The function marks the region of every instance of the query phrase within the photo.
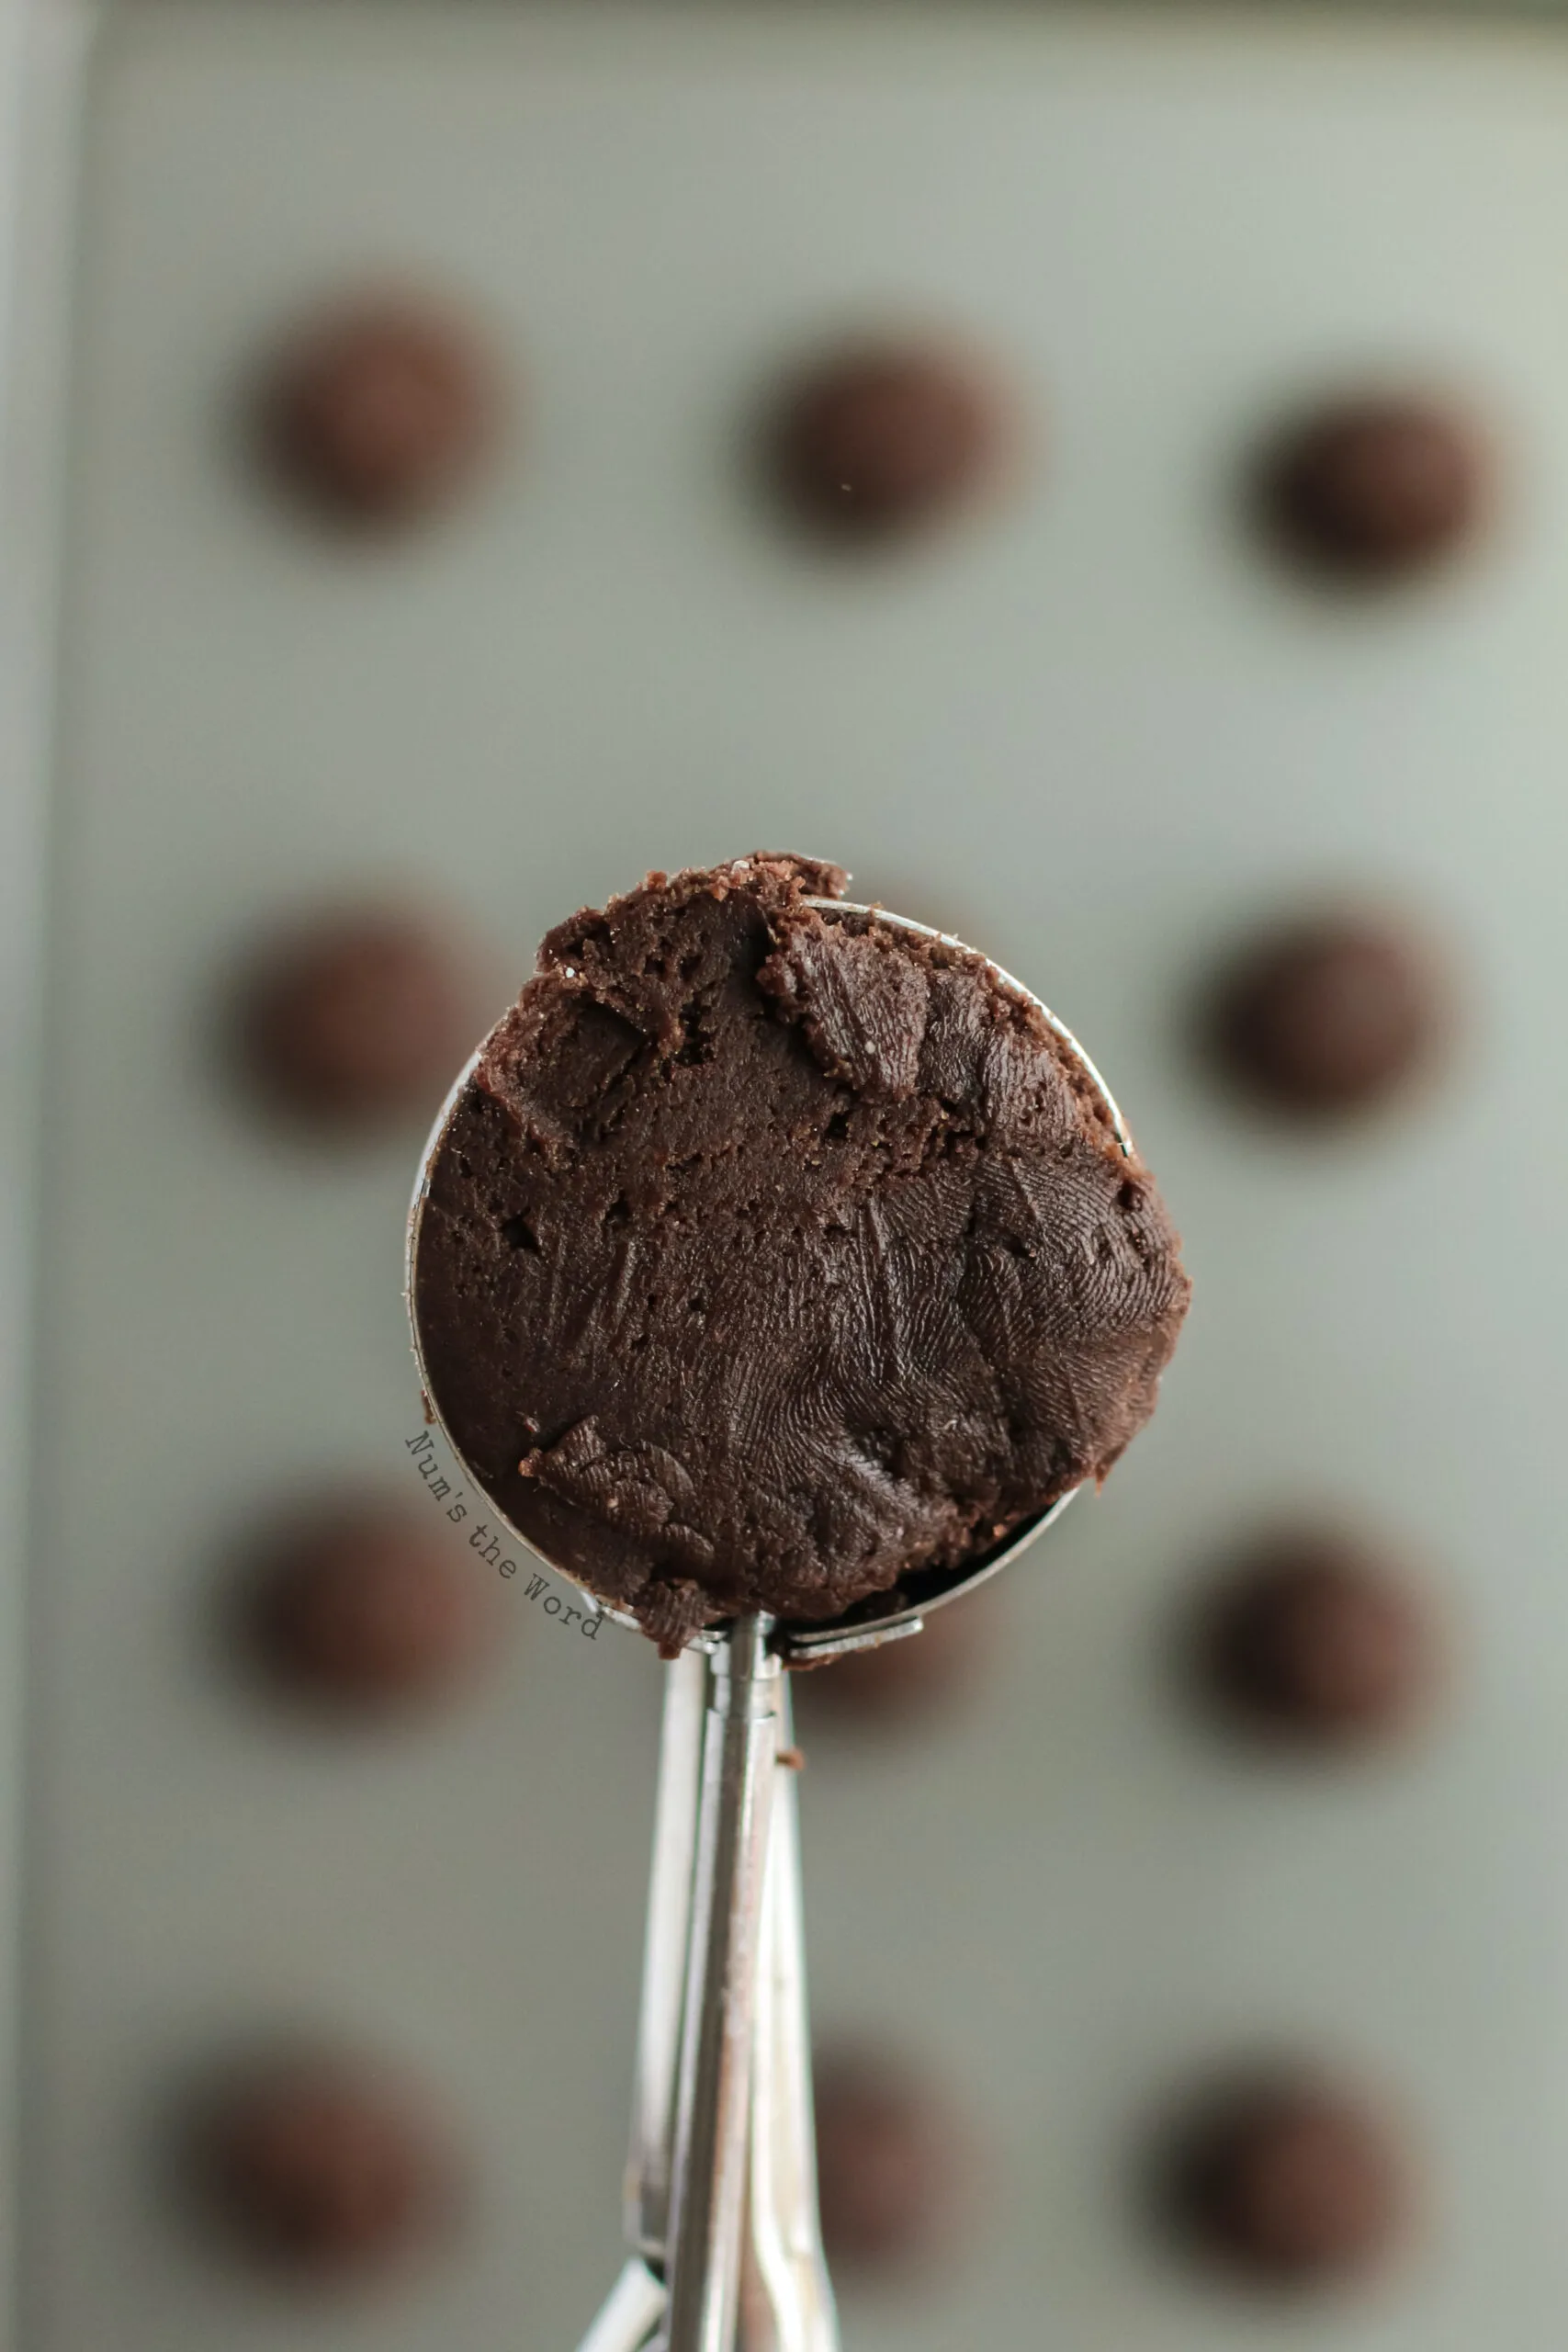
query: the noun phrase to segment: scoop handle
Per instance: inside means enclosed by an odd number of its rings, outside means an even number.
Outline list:
[[[691,1931],[708,1660],[690,1647],[666,1667],[630,2144],[624,2187],[624,2225],[627,2242],[660,2274],[665,2268],[669,2237],[671,2168],[682,2015]]]
[[[753,1613],[738,1619],[710,1660],[699,1785],[689,1955],[675,2118],[669,2247],[670,2303],[661,2352],[732,2352],[736,2333],[745,2221],[753,2058],[765,1879],[778,1751],[778,1659],[768,1651],[772,1620]]]
[[[838,2316],[820,2242],[800,1877],[798,1815],[789,1676],[781,1676],[777,1695],[781,1759],[777,1765],[764,1905],[762,1961],[759,1973],[749,2206],[749,2265],[740,2352],[839,2352]]]
[[[838,2352],[837,2321],[818,2235],[789,1679],[751,1650],[750,1695],[737,1702],[729,1652],[711,1685],[709,1660],[690,1649],[666,1669],[631,2144],[625,2188],[626,2236],[636,2252],[578,2352],[669,2352],[671,2204],[676,2177],[682,2050],[706,2030],[742,2032],[748,1999],[752,2014],[752,2056],[748,2094],[732,2079],[728,2093],[747,2108],[748,2163],[739,2244],[730,2233],[735,2161],[698,2153],[717,2148],[726,2126],[715,2116],[705,2132],[684,2110],[681,2162],[703,2163],[710,2214],[705,2266],[692,2294],[698,2327],[724,2325],[724,2306],[739,2287],[743,2352]],[[759,1775],[748,1824],[737,1850],[742,1873],[761,1852],[760,1940],[726,2010],[714,2010],[715,1922],[739,1906],[745,1939],[750,1898],[733,1880],[726,1895],[713,1858],[726,1804],[746,1823],[748,1801],[742,1784],[753,1770]],[[695,1905],[698,1852],[707,1855],[706,1884],[700,1916]],[[682,2206],[689,2217],[704,2196],[700,2186]]]
[[[577,2352],[654,2352],[657,2332],[667,2303],[664,2287],[639,2257],[627,2263],[586,2335],[581,2341]]]

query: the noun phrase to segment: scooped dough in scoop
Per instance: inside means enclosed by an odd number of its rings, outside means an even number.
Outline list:
[[[430,1396],[470,1473],[509,1521],[551,1561],[636,1616],[668,1655],[699,1628],[748,1609],[821,1622],[917,1573],[976,1561],[1082,1480],[1102,1478],[1150,1413],[1190,1298],[1177,1238],[1146,1169],[1125,1148],[1093,1077],[1043,1015],[975,954],[864,914],[825,911],[808,901],[842,896],[844,874],[809,859],[761,854],[712,869],[661,876],[552,931],[516,1005],[493,1032],[443,1133],[423,1206],[413,1305]]]

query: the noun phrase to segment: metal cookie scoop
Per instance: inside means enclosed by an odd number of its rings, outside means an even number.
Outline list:
[[[838,2352],[838,2330],[818,2224],[794,1768],[785,1666],[810,1664],[919,1632],[927,1614],[987,1580],[1022,1552],[1065,1509],[1070,1494],[1010,1532],[993,1552],[953,1569],[917,1574],[828,1623],[784,1624],[756,1613],[704,1633],[667,1668],[625,2224],[632,2256],[578,2352],[732,2352],[739,2339],[743,2352]],[[407,1280],[415,1354],[431,1410],[460,1461],[425,1370],[414,1302],[423,1207],[446,1127],[479,1057],[476,1053],[441,1111],[422,1162],[409,1222]],[[1109,1091],[1069,1032],[1014,978],[992,965],[995,982],[1042,1012],[1101,1100],[1124,1153],[1132,1143]],[[824,918],[864,917],[958,948],[963,944],[903,917],[836,899],[808,901]],[[635,1620],[590,1595],[592,1607],[625,1624]]]

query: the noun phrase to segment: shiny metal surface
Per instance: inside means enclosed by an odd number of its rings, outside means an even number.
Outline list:
[[[753,2297],[772,2341],[767,2352],[836,2352],[839,2337],[833,2294],[820,2242],[800,1875],[796,1770],[793,1759],[777,1767],[757,1995],[748,2243]],[[789,1756],[792,1745],[792,1707],[787,1678],[780,1678],[778,1700],[780,1755]],[[748,2335],[743,2352],[756,2352]]]
[[[781,1664],[819,1660],[919,1633],[927,1613],[995,1577],[1063,1512],[1070,1493],[1028,1521],[978,1563],[922,1577],[822,1625],[784,1627],[753,1614],[701,1635],[668,1670],[624,2222],[636,2256],[594,2324],[580,2352],[734,2352],[743,2270],[773,2352],[835,2352],[838,2327],[818,2222],[795,1785],[777,1759],[788,1744],[789,1701]],[[481,1046],[455,1082],[423,1153],[408,1220],[405,1296],[427,1412],[479,1485],[441,1414],[423,1361],[415,1301],[419,1242],[433,1170],[449,1123],[484,1049]],[[1068,1029],[1000,966],[987,966],[996,984],[1040,1012],[1090,1080],[1125,1153],[1132,1141],[1111,1092]],[[961,941],[885,910],[848,901],[811,900],[823,917],[886,924],[972,955]],[[630,1615],[590,1596],[602,1612],[628,1624]]]
[[[731,2296],[743,2292],[743,2352],[838,2352],[837,2317],[818,2231],[791,1701],[787,1679],[759,1645],[760,1674],[748,1702],[716,1689],[730,1679],[694,1650],[667,1667],[625,2229],[636,2252],[581,2345],[579,2352],[676,2352],[682,2342],[668,2290],[671,2204],[676,2201],[694,2239],[706,2211],[707,2251],[698,2245],[690,2298],[697,2309],[695,2343],[723,2342]],[[703,2043],[724,2049],[744,2030],[748,2002],[751,2018],[744,2148],[738,2160],[717,2109],[719,2070],[703,2064]],[[739,1784],[754,1758],[761,1776],[750,1830],[723,1837],[716,1807],[743,1804]],[[689,2080],[694,2109],[677,2146],[674,2091]],[[705,1901],[695,1900],[694,1866],[699,1851],[714,1855]],[[701,1752],[708,1724],[721,1725],[715,1736],[717,1770],[704,1771]],[[694,2117],[697,2098],[711,2101],[705,2120]],[[741,2096],[733,2075],[723,2096]]]
[[[664,2352],[731,2352],[737,2319],[749,2149],[753,2048],[762,1902],[778,1753],[778,1658],[769,1650],[770,1619],[750,1614],[739,1620],[711,1664],[704,1738],[690,1941],[671,2182],[669,2268],[670,2305]]]
[[[653,2343],[667,2303],[666,2290],[643,2261],[635,2258],[626,2265],[579,2347],[579,2352],[642,2352]]]
[[[662,2268],[669,2237],[671,2179],[681,2035],[691,1932],[707,1676],[705,1656],[690,1649],[665,1669],[665,1690],[637,2042],[637,2077],[624,2208],[627,2243]]]

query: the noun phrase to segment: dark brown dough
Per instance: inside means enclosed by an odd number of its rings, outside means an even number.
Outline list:
[[[1191,1660],[1206,1702],[1241,1731],[1278,1744],[1318,1750],[1357,1747],[1397,1735],[1425,1710],[1439,1676],[1441,1646],[1432,1610],[1379,1544],[1337,1529],[1302,1527],[1280,1530],[1260,1540],[1205,1597],[1195,1630]]]
[[[1411,2189],[1406,2158],[1388,2118],[1364,2097],[1317,2075],[1282,2070],[1217,2086],[1195,2104],[1165,2148],[1159,2183],[1165,2218],[1191,2252],[1258,2286],[1283,2290],[1322,2288],[1351,2281],[1379,2267],[1395,2249],[1408,2226]]]
[[[450,503],[476,471],[499,432],[501,401],[492,362],[471,326],[430,301],[384,296],[327,311],[300,329],[274,361],[254,400],[253,417],[258,450],[270,474],[297,502],[325,521],[367,534],[401,527]]]
[[[268,1531],[254,1546],[243,1593],[243,1623],[254,1656],[282,1691],[334,1713],[380,1715],[427,1705],[465,1687],[489,1645],[492,1610],[471,1561],[455,1548],[439,1513],[359,1496],[323,1503]]]
[[[1013,436],[997,385],[972,359],[943,344],[889,342],[852,347],[822,362],[788,389],[774,413],[766,453],[773,488],[786,513],[810,532],[848,544],[880,545],[910,537],[969,507],[998,477]]]
[[[664,1649],[747,1607],[795,1620],[829,1620],[917,1571],[969,1562],[1084,1478],[1102,1478],[1151,1411],[1190,1295],[1174,1234],[1145,1168],[1123,1153],[1100,1098],[1040,1012],[998,986],[980,959],[865,918],[824,916],[806,902],[842,886],[834,868],[761,855],[643,888],[558,927],[446,1131],[424,1210],[414,1303],[432,1397],[475,1478],[531,1543],[592,1589],[632,1609]]]
[[[1451,1024],[1447,975],[1430,943],[1407,919],[1370,910],[1333,907],[1283,921],[1243,944],[1220,971],[1201,1008],[1205,1047],[1223,1076],[1258,1104],[1295,1121],[1325,1123],[1381,1107],[1437,1066],[1449,1042]]]
[[[415,910],[387,905],[333,909],[283,926],[254,952],[231,994],[231,1043],[243,1080],[256,1102],[289,1125],[344,1139],[430,1121],[472,1046],[488,1001],[479,970],[464,945]]]
[[[1488,452],[1471,419],[1429,395],[1388,393],[1358,396],[1327,404],[1290,426],[1266,452],[1255,483],[1262,524],[1282,550],[1304,569],[1331,579],[1367,586],[1397,582],[1432,569],[1463,545],[1480,526],[1490,500]]]
[[[931,2084],[906,2063],[879,2049],[848,2046],[818,2054],[813,2072],[818,2194],[824,2246],[831,2264],[846,2275],[871,2277],[930,2266],[952,2250],[976,2202],[976,2151],[968,2132]]]
[[[325,2286],[380,2273],[404,2262],[452,2220],[461,2186],[453,2150],[423,2097],[360,2060],[312,2052],[254,2062],[210,2088],[195,2113],[187,2151],[194,2188],[205,2208],[240,2249],[263,2265]]]

